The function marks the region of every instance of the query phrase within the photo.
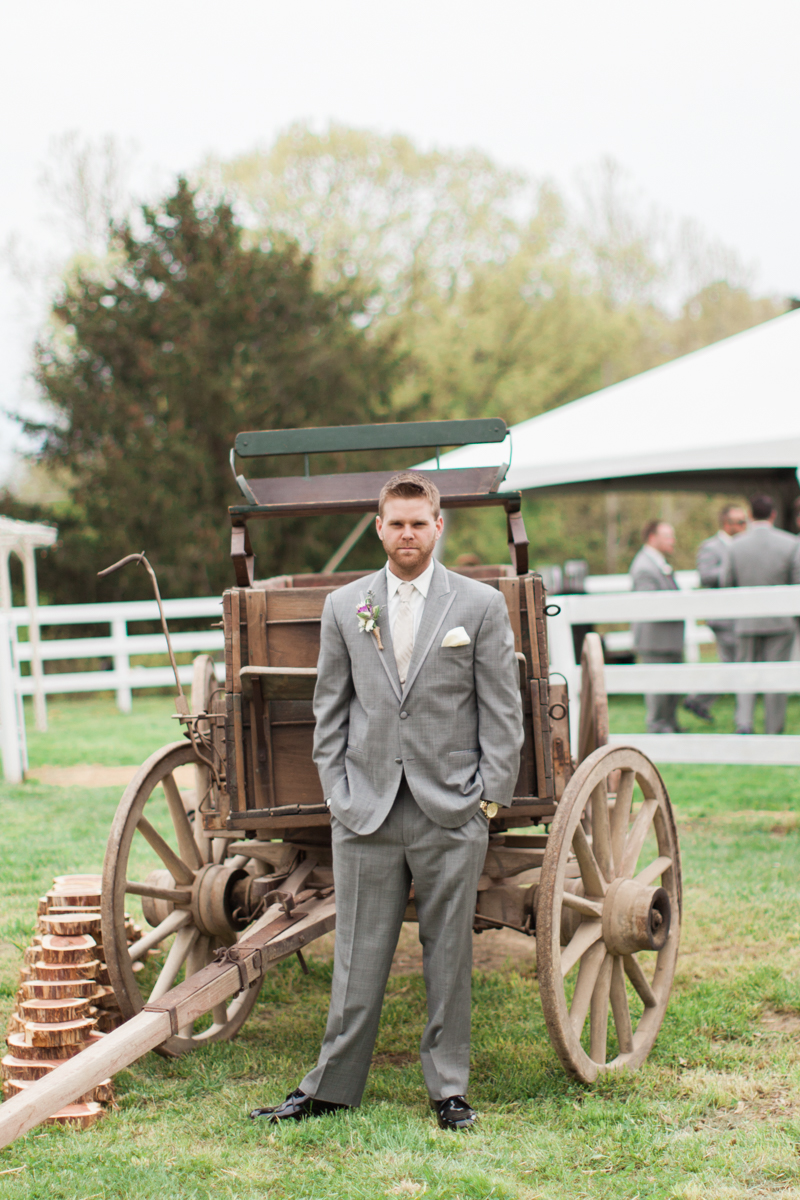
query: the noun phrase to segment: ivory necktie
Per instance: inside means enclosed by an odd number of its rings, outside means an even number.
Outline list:
[[[392,633],[392,638],[396,664],[400,681],[404,685],[414,645],[414,621],[411,602],[415,590],[413,582],[401,582],[398,587],[397,592],[399,604]]]

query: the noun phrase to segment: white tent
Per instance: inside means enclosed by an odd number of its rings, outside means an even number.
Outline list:
[[[764,487],[791,497],[797,492],[796,470],[800,465],[800,311],[794,311],[512,427],[513,458],[503,490],[570,488],[580,485],[614,490],[624,487],[717,491]],[[443,456],[442,465],[461,467],[490,464],[493,450],[485,446],[468,446]]]

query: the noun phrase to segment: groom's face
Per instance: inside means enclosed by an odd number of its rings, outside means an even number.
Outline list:
[[[434,518],[432,506],[426,498],[412,498],[390,497],[385,501],[383,518],[377,517],[376,528],[392,566],[393,573],[402,578],[413,579],[426,569],[430,561],[435,544],[442,532],[443,518]]]

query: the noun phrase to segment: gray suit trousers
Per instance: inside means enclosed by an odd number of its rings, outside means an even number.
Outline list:
[[[719,661],[723,663],[731,663],[736,661],[737,651],[737,637],[732,627],[714,631],[717,651]],[[696,694],[686,698],[708,710],[718,697],[717,694]]]
[[[791,654],[795,631],[766,634],[739,634],[737,638],[737,662],[768,662],[789,661]],[[764,693],[765,734],[781,734],[784,729],[788,696],[784,694]],[[736,729],[752,732],[756,696],[752,694],[738,694],[736,704]]]
[[[472,929],[478,883],[488,846],[488,823],[480,811],[457,829],[441,828],[420,810],[404,778],[392,808],[377,832],[358,836],[332,816],[332,835],[337,914],[334,972],[327,1025],[318,1063],[299,1085],[303,1092],[322,1100],[355,1106],[360,1103],[371,1062],[386,985],[413,878],[427,996],[427,1020],[420,1047],[423,1075],[432,1100],[466,1093],[469,1073],[471,1001]]]
[[[666,733],[675,732],[677,728],[677,712],[680,696],[676,694],[645,694],[646,723],[647,733]],[[636,652],[638,661],[643,664],[680,663],[684,660],[682,651],[640,651]]]

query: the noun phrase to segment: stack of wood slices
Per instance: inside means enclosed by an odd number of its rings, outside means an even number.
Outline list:
[[[18,992],[6,1035],[8,1052],[2,1060],[3,1095],[10,1098],[124,1022],[109,980],[102,944],[100,905],[100,875],[71,875],[56,877],[52,889],[39,901],[37,932],[25,953]],[[50,1123],[75,1122],[85,1127],[94,1122],[114,1100],[111,1080],[105,1080],[82,1097],[50,1118]],[[125,928],[129,944],[142,936],[140,928],[127,919]]]

